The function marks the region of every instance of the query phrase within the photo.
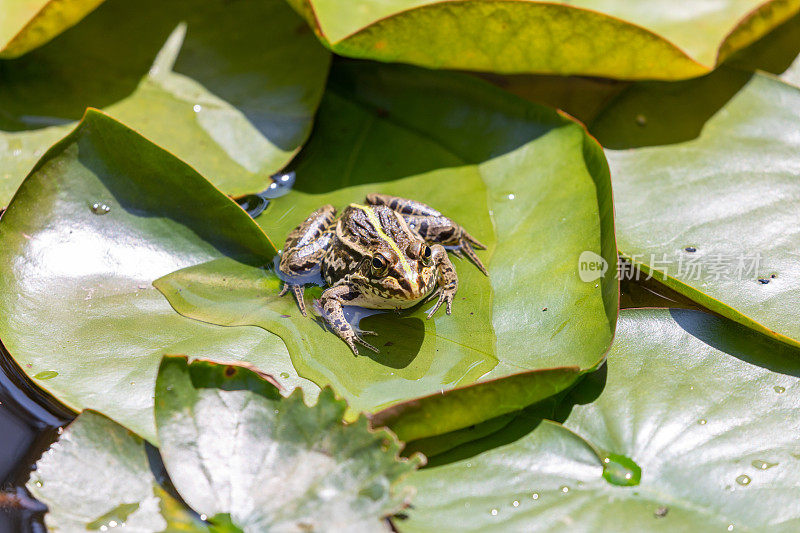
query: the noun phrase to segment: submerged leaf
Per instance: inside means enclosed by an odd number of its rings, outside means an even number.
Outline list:
[[[100,414],[86,411],[70,424],[60,438],[39,460],[27,486],[33,495],[49,507],[44,522],[52,531],[107,531],[119,528],[124,531],[147,533],[166,531],[207,532],[205,525],[178,501],[160,486],[151,468],[144,443],[139,437]]]
[[[163,360],[157,383],[155,413],[164,464],[176,488],[186,503],[198,512],[210,516],[226,515],[232,525],[246,532],[275,531],[374,531],[383,529],[381,519],[401,509],[414,489],[396,490],[399,480],[415,469],[423,460],[419,455],[405,460],[398,457],[400,446],[395,437],[385,430],[371,431],[363,417],[346,426],[342,419],[347,404],[335,398],[329,389],[323,390],[314,406],[306,406],[299,391],[284,399],[274,387],[246,368],[196,361],[190,365],[184,357],[168,357]]]

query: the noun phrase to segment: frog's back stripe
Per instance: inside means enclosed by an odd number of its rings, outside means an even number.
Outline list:
[[[395,240],[387,235],[384,231],[381,223],[375,211],[373,206],[354,204],[353,205],[363,210],[371,222],[374,229],[380,238],[388,244],[397,255],[401,264],[403,272],[406,277],[411,277],[413,273],[405,255],[396,244]]]

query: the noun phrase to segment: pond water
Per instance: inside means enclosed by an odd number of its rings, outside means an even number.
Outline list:
[[[70,415],[65,409],[40,393],[23,378],[20,370],[8,355],[4,347],[0,343],[0,484],[0,533],[22,532],[41,533],[46,531],[42,521],[44,506],[31,498],[24,488],[32,465],[57,437],[59,427],[68,422]]]

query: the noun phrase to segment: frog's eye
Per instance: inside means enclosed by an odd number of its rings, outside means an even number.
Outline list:
[[[381,275],[385,274],[388,268],[388,263],[384,257],[380,255],[376,255],[372,258],[371,265],[373,274],[377,275]]]
[[[421,255],[422,261],[426,264],[430,263],[430,262],[432,256],[432,252],[430,247],[426,245],[425,245],[422,250]]]

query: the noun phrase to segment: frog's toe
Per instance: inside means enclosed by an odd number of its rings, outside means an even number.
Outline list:
[[[287,294],[290,288],[290,286],[288,283],[284,282],[283,287],[279,294],[279,297],[282,297]]]
[[[460,250],[469,257],[469,258],[479,269],[483,273],[487,276],[489,275],[487,270],[473,249],[469,242],[463,238],[462,238],[459,244],[460,246]]]
[[[474,247],[482,250],[486,250],[486,246],[473,237],[468,233],[462,229],[462,241],[466,240],[468,242]],[[463,247],[463,242],[462,245]]]
[[[372,351],[376,353],[380,353],[378,349],[369,343],[360,338],[361,337],[356,336],[355,341]],[[356,351],[354,346],[350,346],[354,351],[357,356],[358,352]],[[362,334],[365,332],[361,332]]]
[[[375,332],[367,330],[360,330],[357,332],[361,335],[367,335],[376,336],[379,334]]]

